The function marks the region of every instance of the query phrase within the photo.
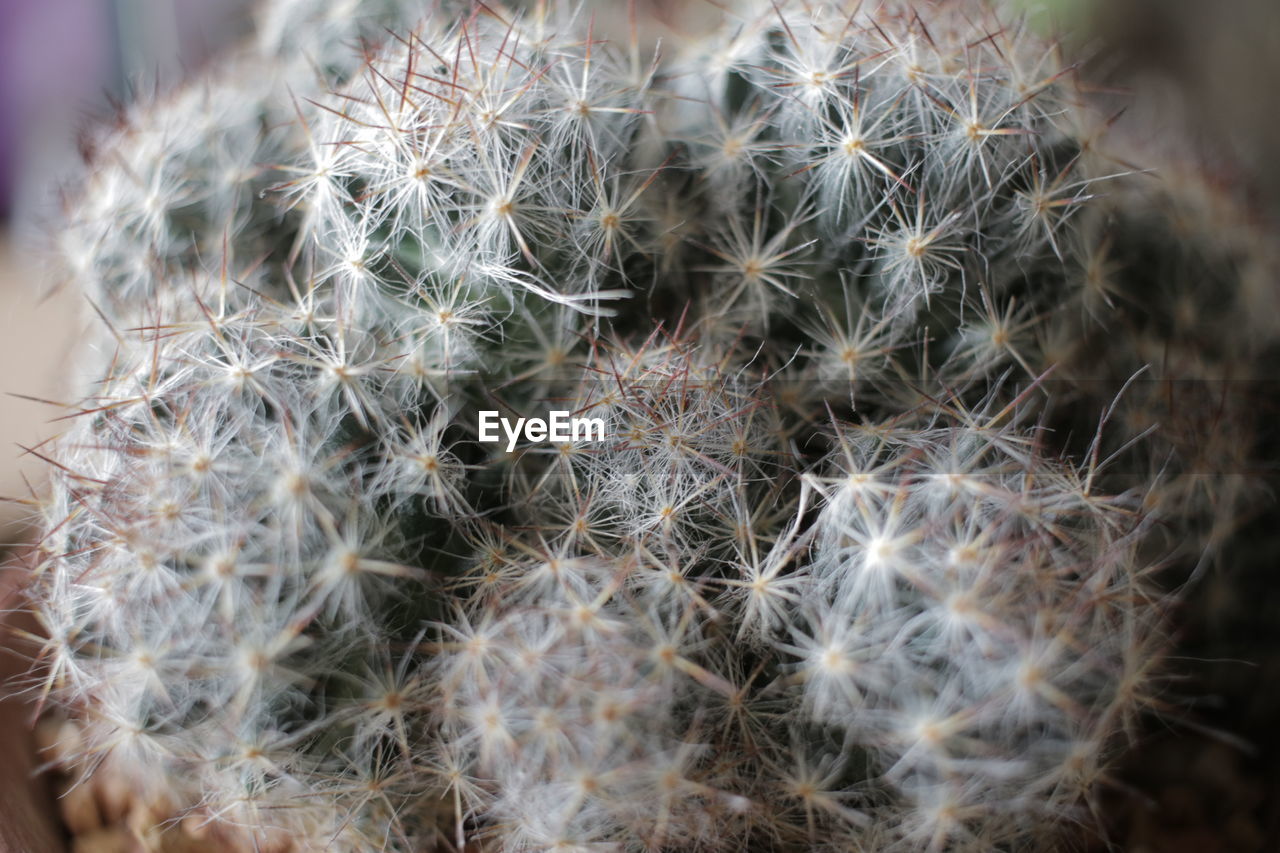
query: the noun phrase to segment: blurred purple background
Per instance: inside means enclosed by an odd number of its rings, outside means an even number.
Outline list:
[[[49,212],[54,184],[74,166],[76,132],[88,120],[108,114],[111,99],[126,99],[132,85],[172,85],[205,62],[216,51],[247,29],[246,0],[0,0],[0,218],[11,218],[18,227]]]

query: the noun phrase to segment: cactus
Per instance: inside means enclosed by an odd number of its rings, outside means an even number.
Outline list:
[[[264,6],[258,38],[207,78],[129,110],[101,139],[58,246],[67,274],[99,310],[98,377],[56,444],[34,597],[45,631],[37,686],[78,723],[81,738],[63,761],[128,780],[141,799],[245,849],[351,850],[491,849],[1031,849],[1083,814],[1109,757],[1155,700],[1165,597],[1152,579],[1151,523],[1141,490],[1108,494],[1099,436],[1082,447],[1035,423],[1052,412],[1037,381],[1054,364],[1053,330],[1105,314],[1094,195],[1120,178],[1052,45],[991,4],[743,3],[715,30],[660,53],[606,40],[580,6],[553,1],[530,8],[373,3],[341,9],[277,0]],[[531,417],[554,407],[602,420],[604,441],[504,447],[477,441],[481,409]]]

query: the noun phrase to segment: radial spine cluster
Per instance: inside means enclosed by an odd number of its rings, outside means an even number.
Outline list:
[[[489,4],[275,0],[262,7],[255,38],[205,77],[126,111],[96,137],[83,189],[69,201],[58,257],[100,318],[89,348],[95,377],[55,445],[34,594],[44,632],[32,684],[81,727],[69,763],[123,777],[174,816],[250,850],[1036,850],[1087,812],[1110,754],[1156,700],[1164,598],[1151,581],[1150,501],[1107,489],[1103,431],[1083,442],[1054,433],[1042,377],[1055,363],[1055,334],[1104,322],[1110,295],[1098,282],[1102,189],[1122,179],[1053,44],[993,3],[734,3],[713,29],[652,42],[562,0],[509,8]],[[550,408],[604,420],[604,441],[506,447],[477,441],[477,412],[544,416]]]

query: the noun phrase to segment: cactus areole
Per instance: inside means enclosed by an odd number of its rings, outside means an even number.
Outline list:
[[[1091,322],[1088,278],[1107,218],[1096,198],[1121,176],[1054,45],[996,2],[744,2],[725,9],[718,27],[668,33],[657,50],[636,27],[608,27],[579,3],[494,4],[268,0],[249,43],[191,83],[129,107],[103,131],[58,241],[65,273],[102,318],[84,356],[94,375],[56,444],[34,598],[46,635],[33,680],[80,730],[67,764],[126,782],[136,797],[231,849],[352,851],[501,850],[1042,850],[1061,825],[1084,818],[1109,755],[1156,693],[1147,685],[1162,642],[1160,595],[1150,583],[1142,491],[1109,491],[1095,447],[1059,448],[1042,424],[1054,322]]]

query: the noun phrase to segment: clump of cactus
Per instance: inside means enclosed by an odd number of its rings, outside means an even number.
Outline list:
[[[1155,700],[1163,631],[1144,491],[1107,491],[1104,406],[1087,441],[1054,434],[1041,377],[1056,364],[1055,335],[1106,323],[1115,285],[1101,273],[1108,211],[1094,202],[1120,175],[1053,44],[989,4],[742,3],[713,32],[653,47],[607,40],[581,5],[329,4],[277,0],[264,6],[259,38],[206,78],[128,111],[101,137],[59,243],[68,276],[99,312],[94,381],[56,445],[33,597],[44,628],[39,687],[78,723],[67,764],[107,772],[231,845],[280,850],[595,850],[1040,849],[1063,825],[1083,821],[1110,755]],[[503,447],[476,440],[480,410],[532,417],[552,408],[603,420],[604,441]]]

